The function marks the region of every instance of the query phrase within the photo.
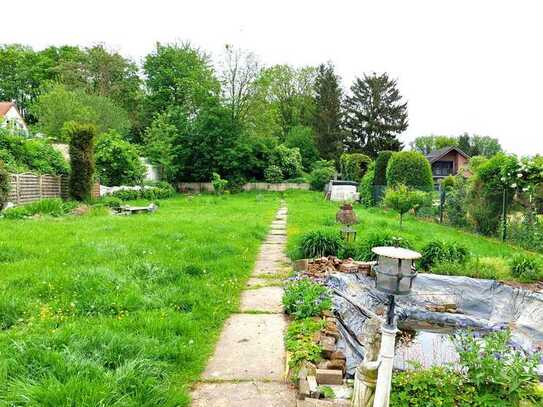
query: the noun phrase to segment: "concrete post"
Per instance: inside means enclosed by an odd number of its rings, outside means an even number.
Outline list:
[[[389,407],[389,398],[391,387],[392,374],[395,348],[395,339],[397,331],[396,326],[384,325],[381,330],[381,344],[379,358],[380,363],[378,373],[375,396],[374,407]]]

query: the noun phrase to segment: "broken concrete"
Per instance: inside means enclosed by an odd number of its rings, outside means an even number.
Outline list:
[[[240,382],[236,383],[202,383],[198,385],[193,393],[193,400],[192,407],[253,407],[257,406],[262,407],[294,407],[296,404],[296,392],[283,383],[271,382]]]
[[[251,290],[247,290],[242,293],[240,309],[241,313],[255,311],[259,312],[282,313],[283,309],[282,301],[283,291],[282,287],[264,287]]]

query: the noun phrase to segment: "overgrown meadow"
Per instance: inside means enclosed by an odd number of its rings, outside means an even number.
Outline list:
[[[238,195],[219,197],[212,196],[178,197],[163,201],[155,214],[128,216],[112,216],[98,210],[83,216],[0,221],[0,405],[21,406],[184,406],[189,402],[188,389],[204,368],[226,317],[237,309],[240,291],[246,281],[279,202],[276,194],[243,193]]]

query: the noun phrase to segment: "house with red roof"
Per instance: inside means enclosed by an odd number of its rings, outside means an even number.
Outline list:
[[[13,102],[0,102],[0,128],[4,128],[14,133],[20,134],[25,136],[29,136],[29,131],[27,126],[22,116],[18,110],[16,104]]]

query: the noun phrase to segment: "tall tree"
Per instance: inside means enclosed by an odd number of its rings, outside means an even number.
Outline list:
[[[377,153],[382,150],[390,150],[397,151],[402,148],[402,144],[397,137],[408,128],[407,111],[407,103],[403,102],[395,80],[389,79],[388,75],[385,73],[380,75],[375,74],[369,75],[364,75],[363,79],[357,78],[351,88],[351,94],[345,100],[345,128],[348,132],[345,144],[348,150],[359,151],[376,158]]]
[[[258,80],[259,92],[265,95],[265,99],[270,103],[270,108],[277,112],[281,129],[281,138],[284,139],[292,127],[301,125],[306,126],[311,125],[314,109],[314,90],[315,68],[309,67],[295,68],[289,65],[276,65],[263,70]]]
[[[467,154],[473,157],[479,155],[487,157],[490,157],[502,151],[502,148],[499,142],[496,138],[492,138],[488,136],[483,136],[475,135],[471,136],[465,133],[458,137],[459,148],[463,150]]]
[[[432,135],[428,136],[422,136],[418,137],[410,143],[412,149],[420,152],[426,155],[433,151],[443,148],[448,147],[458,147],[459,143],[458,139],[454,137],[446,136],[439,136]]]
[[[220,77],[222,85],[223,96],[231,112],[232,119],[242,122],[245,120],[251,103],[257,91],[256,82],[262,68],[254,53],[248,51],[237,49],[232,46],[227,44],[225,47],[225,55],[221,65],[222,71]]]
[[[188,113],[193,114],[198,111],[200,107],[206,104],[209,98],[218,98],[220,90],[220,84],[215,75],[209,57],[198,49],[193,47],[188,43],[163,45],[158,43],[155,50],[150,54],[146,56],[144,63],[145,83],[148,94],[146,100],[147,120],[151,120],[155,114],[160,113],[173,106],[179,107]]]
[[[333,65],[330,63],[326,64],[321,64],[318,68],[315,83],[315,107],[314,124],[316,144],[321,156],[326,159],[337,161],[339,157],[342,147],[342,133],[341,129],[342,113],[341,105],[342,101],[342,91],[340,85],[340,78],[335,74]]]

